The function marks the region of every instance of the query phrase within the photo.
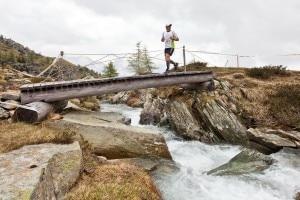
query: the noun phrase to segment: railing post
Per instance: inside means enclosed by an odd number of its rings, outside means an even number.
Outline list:
[[[237,53],[237,66],[239,69],[239,55]]]
[[[186,62],[185,49],[185,44],[183,47],[183,56],[184,68],[185,73],[186,71]]]

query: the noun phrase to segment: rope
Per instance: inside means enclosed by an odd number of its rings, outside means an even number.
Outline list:
[[[38,75],[37,77],[40,77],[42,75],[54,65],[61,57],[60,55],[56,57],[53,61],[51,65],[49,66]]]
[[[65,53],[65,55],[82,56],[86,55],[87,56],[102,56],[102,57],[83,66],[84,67],[95,65],[100,63],[105,64],[107,64],[107,62],[111,62],[119,59],[123,59],[125,58],[127,59],[133,57],[131,56],[137,53],[128,52],[124,52],[126,53]],[[191,50],[185,49],[185,51],[191,55],[194,59],[196,58],[200,59],[201,62],[205,62],[210,65],[212,65],[212,63],[210,63],[205,60],[199,56],[198,57],[197,53],[215,55],[226,56],[230,56],[240,58],[245,58],[266,57],[279,57],[296,56],[300,56],[300,54],[298,53],[289,54],[273,55],[242,55],[230,53],[215,52],[199,50]],[[161,61],[166,61],[163,59],[157,57],[161,56],[164,52],[163,48],[160,50],[156,50],[148,51],[146,52],[150,54],[149,58]],[[108,57],[110,56],[114,56],[115,58],[104,60],[103,59]],[[54,65],[56,61],[57,63],[57,58],[52,62],[55,62],[50,65]],[[176,47],[178,48],[173,48],[176,49],[183,49],[183,47]],[[159,53],[152,56],[150,55],[153,53],[157,53],[158,51]],[[40,74],[44,73],[44,71],[48,70],[51,66],[50,66]],[[225,65],[226,66],[228,62],[228,59]],[[218,65],[213,65],[216,66]]]

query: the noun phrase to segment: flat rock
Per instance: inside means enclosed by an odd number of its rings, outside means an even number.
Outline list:
[[[284,147],[296,148],[296,144],[292,141],[279,135],[275,134],[275,132],[264,132],[260,130],[251,128],[247,130],[247,135],[249,140],[252,141],[256,142],[267,147],[275,150],[279,150],[283,148]]]
[[[29,145],[7,153],[0,154],[0,199],[63,199],[63,195],[74,185],[79,176],[82,166],[82,153],[78,142],[66,145],[50,144]]]
[[[135,157],[160,157],[168,159],[172,159],[164,138],[162,134],[156,131],[149,130],[138,127],[129,126],[124,124],[124,117],[120,114],[109,112],[91,112],[77,111],[66,114],[62,120],[52,122],[48,122],[48,126],[62,130],[67,128],[80,134],[94,147],[94,152],[96,155],[103,156],[109,159],[134,158]]]

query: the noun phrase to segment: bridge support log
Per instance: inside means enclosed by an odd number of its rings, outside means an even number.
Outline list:
[[[210,81],[197,83],[190,83],[180,84],[179,86],[182,88],[189,90],[207,91],[211,91],[215,90],[215,85],[213,80]]]
[[[17,108],[14,113],[12,117],[13,122],[22,121],[30,123],[35,123],[43,121],[47,116],[48,114],[52,112],[56,112],[61,110],[67,105],[67,101],[61,101],[57,102],[50,103],[42,102],[33,102]]]

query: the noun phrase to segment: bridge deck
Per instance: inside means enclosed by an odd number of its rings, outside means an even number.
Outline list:
[[[213,73],[210,71],[204,71],[202,72],[182,72],[163,74],[155,74],[134,76],[120,77],[109,78],[95,79],[77,80],[67,81],[51,82],[31,84],[27,84],[20,87],[21,95],[21,103],[23,104],[32,102],[37,101],[43,101],[50,102],[82,97],[86,96],[90,96],[99,95],[112,92],[117,92],[138,89],[154,87],[161,87],[180,84],[185,83],[200,83],[210,81],[213,79]]]

